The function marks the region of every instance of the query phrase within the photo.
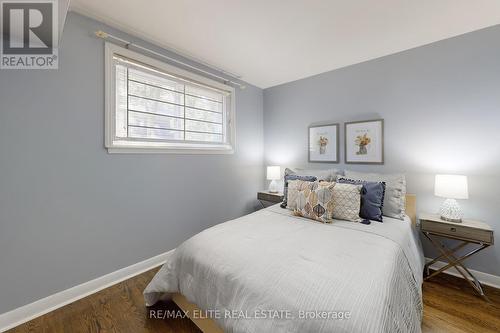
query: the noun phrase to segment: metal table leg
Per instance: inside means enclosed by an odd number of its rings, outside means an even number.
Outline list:
[[[426,275],[427,277],[430,273],[429,272],[429,267],[436,262],[441,259],[445,257],[444,254],[442,254],[440,255],[429,262],[425,265],[425,269]],[[449,251],[453,253],[459,250],[468,244],[470,243],[464,241],[459,244],[459,245],[455,247],[450,250]]]
[[[443,243],[431,237],[430,233],[424,232],[424,235],[430,240],[434,247],[438,249],[442,254],[436,258],[427,264],[426,264],[425,268],[427,275],[424,280],[427,280],[441,273],[449,268],[454,267],[464,278],[482,298],[489,302],[489,300],[484,293],[484,292],[480,283],[474,275],[463,265],[463,261],[469,257],[488,247],[489,245],[480,243],[480,246],[459,257],[455,256],[455,252],[459,250],[468,244],[472,244],[474,243],[465,241],[452,249],[447,248]],[[429,266],[438,260],[443,257],[448,260],[448,264],[433,273],[429,275]]]

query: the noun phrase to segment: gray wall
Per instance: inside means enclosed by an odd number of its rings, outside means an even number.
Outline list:
[[[264,90],[264,131],[265,161],[267,165],[307,166],[307,126],[317,122],[340,122],[371,119],[380,117],[385,119],[385,162],[384,166],[330,165],[342,169],[382,172],[406,172],[409,192],[417,194],[418,211],[437,212],[442,199],[433,196],[433,182],[435,173],[457,173],[469,175],[469,200],[460,201],[468,217],[482,219],[494,227],[496,239],[500,238],[500,135],[500,25],[490,28],[348,67]],[[472,268],[500,276],[500,246],[496,245],[479,254],[468,262]],[[431,255],[429,244],[424,243],[426,255]],[[320,168],[327,165],[310,164],[308,166]],[[343,148],[343,124],[340,135]],[[340,160],[344,160],[342,147]]]
[[[236,90],[237,152],[233,155],[196,155],[108,154],[104,147],[104,42],[92,36],[95,30],[104,29],[120,36],[127,36],[88,18],[69,13],[61,44],[59,70],[0,70],[0,314],[7,311],[175,248],[183,240],[209,226],[253,211],[256,206],[256,191],[261,189],[263,175],[263,91],[250,85],[244,90]]]

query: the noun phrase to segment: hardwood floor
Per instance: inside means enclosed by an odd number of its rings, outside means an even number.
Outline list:
[[[481,298],[475,295],[472,288],[462,279],[446,274],[441,274],[424,283],[423,289],[424,313],[422,327],[423,333],[432,332],[473,332],[477,333],[500,332],[500,289],[484,286],[483,288],[491,303],[488,303]]]
[[[142,293],[144,289],[158,269],[154,269],[70,304],[6,332],[9,333],[33,332],[56,333],[62,332],[77,333],[109,333],[114,332],[147,333],[151,332],[182,333],[200,332],[194,323],[187,319],[163,320],[148,318],[148,310],[144,305],[144,301]],[[179,308],[172,302],[157,304],[153,309],[175,310]]]
[[[52,333],[67,332],[76,333],[83,332],[92,333],[123,332],[130,333],[165,332],[188,333],[201,331],[188,319],[159,319],[149,318],[148,311],[144,306],[142,292],[144,288],[158,269],[147,272],[80,300],[12,329],[7,333],[42,332]],[[485,292],[493,303],[488,303],[473,294],[470,286],[461,279],[448,275],[441,274],[429,282],[425,282],[423,287],[424,313],[422,328],[423,333],[446,332],[500,332],[500,290],[485,286]],[[172,301],[156,305],[153,309],[175,310],[177,306]]]

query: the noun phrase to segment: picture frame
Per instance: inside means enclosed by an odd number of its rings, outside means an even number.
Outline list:
[[[347,122],[344,125],[344,134],[345,164],[384,164],[384,119],[373,119],[375,120],[370,120]]]
[[[339,123],[328,123],[330,124],[312,125],[308,127],[308,161],[315,163],[339,163]]]

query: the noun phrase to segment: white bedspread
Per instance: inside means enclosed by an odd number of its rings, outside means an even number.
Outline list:
[[[210,228],[187,240],[174,251],[167,262],[148,285],[144,293],[147,305],[152,305],[160,299],[168,298],[170,293],[180,293],[203,310],[217,310],[216,322],[226,332],[420,332],[422,312],[421,286],[424,262],[419,239],[408,218],[404,221],[384,217],[384,223],[373,222],[369,225],[343,221],[335,221],[331,224],[324,224],[293,216],[289,210],[282,209],[277,205]],[[302,319],[306,314],[317,316],[327,316],[328,319]],[[342,311],[351,313],[349,318],[339,319]]]

